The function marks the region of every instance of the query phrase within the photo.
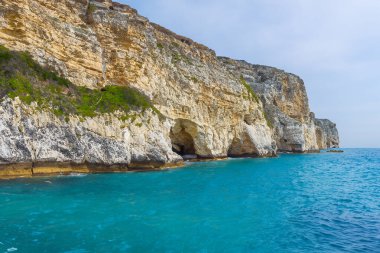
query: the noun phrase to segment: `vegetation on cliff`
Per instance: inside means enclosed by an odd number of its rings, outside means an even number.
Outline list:
[[[268,126],[273,129],[274,127],[272,122],[270,118],[266,112],[264,111],[263,110],[264,117],[266,121]]]
[[[252,88],[246,81],[243,76],[240,76],[240,82],[246,89],[248,93],[249,98],[257,102],[258,103],[259,103],[259,99],[258,97]]]
[[[94,23],[93,13],[96,11],[97,7],[93,4],[90,3],[88,6],[86,15],[87,21],[88,24],[90,25]]]
[[[110,85],[105,87],[100,90],[93,90],[83,87],[76,86],[66,79],[61,77],[54,72],[48,69],[43,67],[33,60],[29,53],[11,51],[0,45],[0,99],[7,96],[11,98],[19,97],[22,102],[29,104],[36,102],[41,109],[51,110],[58,116],[73,114],[85,117],[92,117],[102,113],[111,113],[117,111],[124,112],[126,116],[132,110],[141,110],[152,109],[154,112],[159,113],[147,97],[134,88]]]

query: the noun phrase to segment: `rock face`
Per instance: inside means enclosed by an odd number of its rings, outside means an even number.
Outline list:
[[[100,89],[108,85],[130,86],[147,95],[162,115],[161,119],[151,111],[138,112],[138,122],[122,122],[111,114],[90,118],[81,119],[75,115],[69,115],[64,119],[23,104],[18,100],[3,99],[0,106],[2,116],[0,120],[0,164],[15,171],[23,170],[26,174],[53,171],[59,166],[59,171],[88,171],[95,168],[113,169],[156,168],[181,163],[183,156],[202,158],[220,158],[230,156],[274,156],[277,149],[303,152],[317,149],[336,143],[335,132],[328,130],[330,125],[319,126],[318,142],[313,118],[310,113],[304,85],[300,78],[272,68],[255,66],[242,62],[218,58],[213,50],[150,22],[128,6],[105,0],[1,0],[0,5],[0,43],[10,49],[29,52],[37,62],[57,72],[75,84],[93,89]],[[260,96],[261,101],[254,98],[240,78],[241,74]]]
[[[327,119],[316,119],[315,121],[316,129],[316,133],[318,145],[321,149],[334,148],[338,148],[339,146],[339,136],[336,124]]]
[[[0,107],[1,118],[0,123],[0,165],[3,164],[3,170],[0,169],[0,176],[10,176],[13,172],[4,168],[14,168],[16,164],[21,164],[23,169],[17,173],[22,175],[67,172],[92,172],[112,170],[150,169],[180,165],[182,161],[181,157],[172,151],[169,134],[171,124],[166,120],[160,120],[156,114],[148,112],[134,123],[119,120],[115,115],[106,115],[93,118],[82,119],[76,116],[71,116],[65,119],[59,118],[49,112],[39,111],[35,104],[31,106],[26,106],[17,100],[6,99],[1,102]],[[144,121],[149,120],[149,124]]]
[[[122,164],[132,168],[136,164],[148,164],[157,163],[162,165],[175,163],[183,159],[172,150],[181,155],[192,155],[201,158],[214,158],[225,157],[229,155],[272,156],[276,151],[271,132],[264,117],[262,104],[250,98],[247,89],[232,75],[226,70],[213,51],[186,38],[177,35],[157,25],[138,15],[136,11],[127,6],[105,1],[71,1],[67,0],[53,1],[3,0],[1,4],[0,15],[0,43],[13,50],[27,50],[40,64],[50,67],[77,85],[98,89],[110,84],[135,87],[149,97],[165,118],[165,123],[160,123],[144,115],[140,115],[141,128],[127,131],[110,115],[98,118],[87,118],[84,123],[74,119],[75,115],[70,116],[71,125],[67,125],[62,119],[51,119],[52,115],[24,113],[20,116],[18,121],[13,121],[15,111],[20,110],[22,105],[8,102],[2,106],[8,117],[1,119],[4,132],[13,138],[3,138],[1,159],[3,164],[30,162],[36,164],[40,162],[65,162],[99,164]],[[19,126],[27,123],[32,130],[25,132],[16,131]],[[20,144],[25,151],[16,156],[14,152]],[[125,140],[126,132],[135,135],[130,142]],[[108,123],[108,131],[104,131],[106,118]],[[81,138],[76,137],[79,130]],[[35,141],[28,144],[27,139]]]
[[[314,113],[310,112],[306,90],[303,80],[297,76],[275,68],[266,66],[250,64],[244,61],[238,61],[223,57],[220,57],[220,59],[235,76],[241,76],[253,89],[259,96],[264,106],[266,114],[273,128],[275,140],[280,151],[295,152],[311,152],[333,146],[339,146],[339,139],[337,130],[335,124],[315,119]]]

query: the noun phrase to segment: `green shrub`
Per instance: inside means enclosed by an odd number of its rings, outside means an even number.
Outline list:
[[[174,64],[180,61],[181,61],[182,58],[181,55],[176,52],[175,51],[172,55],[172,63]]]
[[[94,22],[94,17],[93,15],[94,13],[97,9],[96,5],[95,5],[91,3],[88,6],[86,16],[86,20],[87,24],[91,25],[94,24],[95,20]]]
[[[258,103],[259,103],[259,99],[258,97],[252,88],[246,81],[243,76],[240,76],[240,80],[241,84],[245,87],[248,92],[249,99],[250,98],[253,102],[253,100],[257,102]]]
[[[11,98],[19,97],[21,101],[25,102],[25,103],[29,104],[33,101],[34,93],[33,88],[28,79],[20,75],[16,75],[18,76],[13,77],[8,80],[9,84],[9,89],[8,96]]]
[[[180,46],[177,42],[173,42],[171,43],[174,47],[179,48]]]
[[[87,10],[89,14],[93,14],[97,9],[97,7],[93,4],[89,4],[88,6],[88,10]]]
[[[190,58],[185,55],[175,52],[173,52],[172,55],[172,63],[175,64],[181,61],[184,62],[189,65],[194,65],[192,60],[190,59],[192,58]]]
[[[6,48],[4,46],[0,45],[0,62],[3,61],[9,61],[7,60],[11,59],[12,56],[10,51]]]
[[[273,129],[274,125],[273,127],[273,124],[265,111],[263,111],[264,116],[268,126]]]
[[[195,77],[191,77],[191,79],[194,83],[198,83],[200,81]]]
[[[19,97],[24,103],[29,104],[35,101],[41,109],[48,109],[58,116],[66,116],[70,114],[74,114],[83,117],[93,117],[99,114],[112,113],[117,111],[124,112],[123,119],[134,119],[135,115],[127,116],[132,110],[136,110],[144,111],[151,108],[155,113],[161,115],[148,98],[137,90],[130,87],[110,85],[103,88],[94,90],[84,87],[80,87],[73,84],[68,80],[60,76],[56,73],[48,69],[41,66],[33,60],[30,54],[23,52],[21,53],[7,50],[5,47],[0,46],[0,86],[0,98],[7,96],[11,98]]]

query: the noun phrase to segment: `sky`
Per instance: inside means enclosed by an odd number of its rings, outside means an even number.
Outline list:
[[[336,123],[340,133],[341,147],[380,147],[380,1],[375,0],[208,0],[118,0],[137,9],[140,14],[157,23],[179,34],[186,36],[215,50],[217,55],[246,60],[251,63],[273,66],[298,75],[304,80],[308,93],[311,110],[316,113],[317,118],[327,118]]]

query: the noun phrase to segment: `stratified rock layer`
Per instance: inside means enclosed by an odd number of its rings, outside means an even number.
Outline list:
[[[129,129],[131,135],[136,134],[131,143],[123,139],[126,131],[112,115],[94,118],[86,118],[84,122],[75,119],[75,115],[70,116],[71,125],[58,118],[46,120],[46,112],[27,113],[19,115],[19,121],[14,121],[14,111],[29,108],[8,101],[1,108],[9,116],[0,119],[4,131],[9,137],[3,139],[1,159],[3,164],[30,162],[34,164],[41,162],[72,162],[76,164],[121,164],[131,168],[138,164],[173,164],[183,159],[172,150],[182,155],[191,155],[200,158],[215,158],[226,157],[230,152],[234,155],[271,156],[275,154],[277,148],[273,144],[272,133],[264,117],[262,104],[249,98],[247,89],[223,67],[212,50],[151,23],[128,6],[116,4],[109,1],[90,1],[5,0],[1,2],[0,17],[0,43],[13,50],[27,50],[41,64],[52,68],[77,85],[97,89],[109,85],[133,86],[148,96],[163,115],[165,124],[137,111],[142,126],[135,131]],[[18,127],[27,124],[32,131],[17,131]],[[108,132],[95,130],[104,129],[107,125]]]
[[[223,57],[219,58],[235,76],[241,76],[253,89],[259,96],[264,106],[266,114],[273,128],[275,140],[280,151],[301,152],[312,152],[332,146],[339,146],[339,139],[337,130],[335,124],[315,119],[314,113],[310,112],[307,95],[304,83],[300,77],[272,67],[250,64],[244,61],[238,61]]]
[[[0,123],[0,164],[5,168],[11,168],[17,164],[22,164],[26,176],[31,171],[36,174],[42,173],[91,172],[114,170],[154,169],[182,164],[182,158],[171,150],[169,133],[170,127],[168,120],[162,121],[156,114],[146,111],[143,116],[135,122],[118,120],[117,115],[107,115],[84,119],[76,116],[71,116],[64,119],[56,117],[53,113],[41,111],[34,105],[26,106],[17,100],[6,99],[1,102],[0,107],[1,118]],[[11,176],[12,172],[6,169],[0,169],[0,176]],[[149,119],[149,125],[145,121]]]
[[[338,148],[340,143],[338,131],[335,123],[334,123],[327,119],[315,119],[316,131],[318,146],[322,149],[334,148]]]
[[[0,164],[6,169],[0,170],[0,176],[23,171],[27,174],[33,174],[77,171],[122,170],[145,168],[157,168],[181,164],[183,157],[210,158],[221,158],[229,156],[274,156],[278,146],[282,150],[305,152],[323,147],[330,138],[325,128],[319,127],[325,137],[319,138],[320,147],[317,142],[314,120],[311,116],[303,82],[297,77],[272,68],[254,66],[245,63],[219,59],[212,50],[189,39],[175,34],[149,21],[128,6],[101,0],[1,0],[0,5],[0,43],[13,50],[30,52],[36,61],[56,71],[78,86],[85,86],[92,89],[99,89],[108,85],[117,85],[134,87],[149,97],[161,113],[160,117],[150,111],[136,111],[138,122],[125,122],[118,119],[117,113],[82,119],[75,115],[69,115],[64,119],[35,107],[22,104],[19,100],[3,99],[0,106],[3,115],[0,121]],[[251,84],[263,102],[254,98],[240,80],[240,73]]]

